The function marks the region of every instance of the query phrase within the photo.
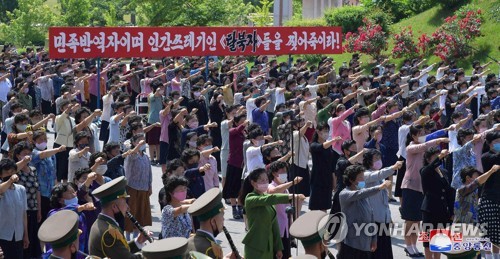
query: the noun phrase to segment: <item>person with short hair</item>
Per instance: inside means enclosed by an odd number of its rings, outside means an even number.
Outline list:
[[[23,167],[30,162],[28,159],[23,159],[22,164],[17,164],[11,159],[5,158],[0,161],[0,211],[2,211],[2,220],[0,220],[0,246],[3,251],[4,258],[16,258],[23,257],[23,249],[29,247],[30,240],[28,230],[28,221],[27,214],[28,206],[27,201],[28,201],[25,187],[16,183],[19,181],[19,177],[16,173],[18,166]]]
[[[161,231],[161,238],[180,237],[188,238],[193,228],[190,216],[187,212],[188,209],[195,199],[187,199],[188,181],[184,176],[171,176],[165,178],[164,185],[166,205],[162,208]]]

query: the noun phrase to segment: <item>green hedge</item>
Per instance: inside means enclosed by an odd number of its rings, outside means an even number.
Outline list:
[[[375,8],[368,10],[361,6],[344,6],[346,7],[334,8],[330,9],[325,12],[325,19],[328,26],[342,26],[344,34],[348,32],[357,32],[358,27],[363,26],[363,20],[365,17],[370,19],[376,23],[381,25],[384,31],[389,31],[389,27],[392,19],[390,15],[383,11],[379,9]]]
[[[327,26],[327,21],[326,23],[325,19],[320,18],[318,19],[293,19],[285,22],[285,26],[295,27],[302,26],[311,26],[309,27],[318,26]]]

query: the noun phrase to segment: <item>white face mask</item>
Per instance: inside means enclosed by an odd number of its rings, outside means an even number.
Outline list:
[[[278,177],[279,182],[282,184],[287,182],[287,174],[285,173],[281,173],[283,174],[279,174]]]
[[[104,175],[108,168],[107,169],[107,165],[100,165],[96,168],[95,172],[99,175]]]
[[[421,143],[425,143],[426,141],[426,136],[421,136],[419,137],[418,138],[418,142]]]

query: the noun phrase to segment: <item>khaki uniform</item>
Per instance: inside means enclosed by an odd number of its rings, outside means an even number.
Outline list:
[[[133,254],[140,251],[133,240],[127,243],[122,231],[115,221],[108,217],[100,214],[92,226],[89,237],[89,254],[104,258],[104,257],[121,259],[132,258],[142,258],[142,255],[138,254]]]
[[[193,235],[189,238],[188,245],[188,251],[196,251],[201,253],[212,258],[217,259],[222,258],[222,250],[220,246],[216,243],[212,236],[203,231],[198,230],[195,235]]]

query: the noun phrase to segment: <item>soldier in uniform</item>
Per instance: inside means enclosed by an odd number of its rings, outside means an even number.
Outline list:
[[[188,244],[188,240],[183,237],[171,237],[173,238],[168,238],[157,241],[144,247],[142,251],[142,255],[147,259],[182,259],[186,258],[186,253]]]
[[[128,207],[126,200],[128,196],[126,192],[127,180],[122,176],[104,184],[91,193],[101,201],[102,210],[97,219],[92,226],[89,237],[89,252],[93,255],[104,258],[104,257],[124,259],[129,258],[142,258],[142,255],[136,253],[140,251],[147,239],[141,232],[138,237],[128,243],[123,235],[123,231],[119,226],[118,221],[123,220]]]
[[[328,214],[322,211],[316,210],[315,211],[311,211],[304,214],[295,220],[291,226],[289,231],[291,236],[300,240],[305,249],[305,253],[316,257],[321,259],[326,258],[327,254],[327,249],[323,243],[323,237],[326,224],[328,220]]]
[[[70,210],[61,210],[52,215],[51,217],[47,218],[40,227],[38,233],[38,237],[40,241],[51,244],[52,249],[52,253],[49,258],[55,258],[70,259],[75,258],[78,252],[79,242],[78,238],[81,233],[78,227],[79,219],[78,214]]]
[[[196,232],[196,234],[190,237],[188,243],[188,251],[196,251],[210,257],[215,259],[226,258],[231,258],[232,252],[224,257],[222,249],[215,239],[218,234],[223,231],[224,217],[224,206],[222,202],[222,194],[218,188],[212,188],[203,194],[189,207],[188,211],[192,216],[197,218],[200,222],[200,227]]]

